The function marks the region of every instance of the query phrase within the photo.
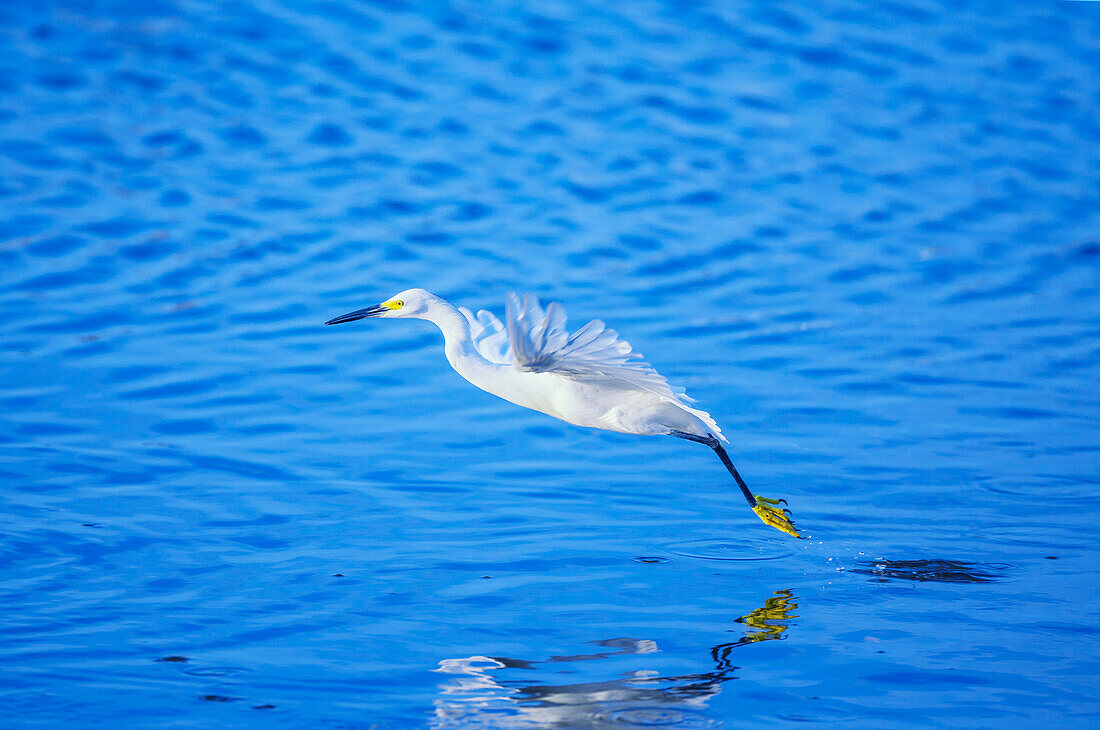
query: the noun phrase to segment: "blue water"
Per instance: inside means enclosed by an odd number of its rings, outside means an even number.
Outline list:
[[[771,727],[806,722],[849,727],[1089,727],[1100,718],[1100,62],[1100,4],[1068,2],[823,2],[430,4],[289,0],[247,2],[43,0],[0,5],[0,691],[3,728],[490,728]],[[445,366],[439,334],[429,323],[368,321],[327,328],[321,322],[413,286],[499,313],[509,288],[564,302],[574,326],[602,317],[723,424],[736,465],[759,494],[786,498],[810,540],[795,541],[759,522],[709,449],[682,441],[580,430],[476,391]]]

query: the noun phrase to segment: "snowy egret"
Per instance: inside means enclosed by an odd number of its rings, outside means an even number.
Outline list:
[[[623,339],[597,319],[571,334],[566,329],[565,309],[555,301],[543,310],[535,296],[509,293],[506,302],[506,326],[488,311],[471,312],[422,289],[409,289],[382,303],[341,315],[324,324],[333,325],[369,318],[415,318],[430,321],[443,332],[446,358],[456,372],[476,387],[511,402],[576,425],[641,435],[670,435],[707,445],[714,450],[741,490],[754,512],[768,525],[800,538],[783,500],[767,499],[753,494],[735,468],[722,444],[729,443],[710,414],[692,407],[683,389],[674,388]]]

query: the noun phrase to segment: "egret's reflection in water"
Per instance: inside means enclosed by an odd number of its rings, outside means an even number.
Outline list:
[[[673,725],[678,728],[717,726],[718,722],[703,714],[708,700],[719,692],[722,684],[736,677],[735,649],[754,643],[784,638],[797,605],[790,590],[781,590],[765,601],[764,605],[735,620],[745,628],[739,639],[711,647],[705,661],[706,671],[667,677],[645,666],[645,659],[636,659],[634,669],[620,671],[617,679],[571,684],[550,684],[515,676],[514,670],[541,670],[557,663],[623,659],[632,655],[650,655],[661,651],[656,642],[646,639],[618,638],[594,642],[608,650],[573,656],[557,656],[535,661],[501,657],[476,656],[443,660],[436,671],[451,675],[441,686],[441,696],[435,703],[435,727],[524,727],[614,728]]]

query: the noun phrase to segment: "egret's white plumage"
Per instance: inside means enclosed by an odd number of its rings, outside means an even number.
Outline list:
[[[457,308],[466,318],[475,348],[483,358],[502,367],[503,378],[487,384],[475,384],[518,405],[529,407],[578,425],[639,434],[666,434],[676,429],[702,436],[712,435],[725,440],[711,415],[688,405],[694,402],[681,388],[674,388],[625,341],[598,319],[569,334],[563,307],[555,301],[543,311],[537,298],[529,294],[521,298],[509,292],[506,309],[507,327],[489,311],[480,310],[475,317],[467,308]],[[464,374],[458,363],[452,362],[459,374]],[[548,402],[552,405],[551,411],[539,405]]]
[[[422,289],[409,289],[378,305],[348,313],[325,324],[338,324],[368,317],[424,319],[433,323],[443,332],[447,360],[460,375],[478,388],[521,406],[541,412],[576,425],[642,435],[672,435],[707,444],[718,453],[758,515],[769,524],[797,536],[788,518],[770,501],[751,495],[720,444],[727,441],[711,415],[690,405],[694,402],[681,388],[675,388],[611,329],[598,319],[569,334],[563,307],[555,301],[544,310],[535,296],[509,293],[506,302],[506,324],[486,310],[472,313]]]

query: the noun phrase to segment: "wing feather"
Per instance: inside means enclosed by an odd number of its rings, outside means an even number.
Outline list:
[[[522,299],[510,291],[506,300],[507,337],[510,344],[510,355],[514,368],[533,372],[553,372],[577,379],[612,379],[649,391],[687,410],[705,422],[715,435],[725,440],[713,418],[705,412],[689,406],[695,401],[687,396],[683,388],[673,387],[624,340],[600,320],[592,320],[571,335],[567,332],[565,310],[559,303],[553,302],[543,311],[537,298],[527,293]]]
[[[480,310],[476,316],[468,309],[464,307],[459,307],[459,311],[464,315],[470,324],[472,340],[477,351],[489,361],[499,364],[511,364],[513,360],[509,347],[508,333],[503,323],[491,313],[485,310]]]

